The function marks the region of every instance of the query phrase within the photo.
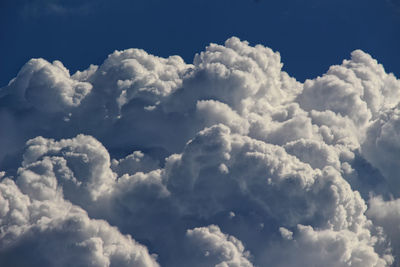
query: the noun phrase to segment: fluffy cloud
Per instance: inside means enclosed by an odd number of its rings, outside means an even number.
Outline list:
[[[194,253],[194,262],[192,266],[205,266],[203,265],[220,267],[229,266],[237,266],[250,267],[254,266],[248,261],[249,255],[248,251],[244,251],[244,247],[240,240],[236,239],[235,237],[224,234],[220,231],[219,227],[211,224],[210,226],[197,228],[188,230],[186,234],[188,238],[196,249]]]
[[[325,75],[301,84],[282,70],[279,53],[260,45],[253,47],[233,36],[222,45],[212,44],[195,56],[193,64],[187,64],[178,56],[159,58],[138,49],[115,51],[102,64],[71,75],[61,62],[50,63],[42,59],[31,59],[7,86],[0,89],[0,122],[4,130],[0,131],[0,180],[0,263],[25,266],[32,261],[41,266],[64,266],[77,261],[84,266],[158,266],[157,262],[166,266],[294,266],[298,265],[337,266],[389,266],[399,254],[398,241],[390,237],[397,233],[392,222],[397,220],[391,211],[397,200],[385,201],[372,195],[398,196],[397,118],[400,82],[367,54],[357,50],[339,66],[332,66]],[[22,253],[27,255],[24,259],[16,256]]]
[[[55,61],[51,64],[43,59],[32,59],[23,67],[16,78],[9,83],[8,88],[10,97],[12,97],[19,103],[28,108],[31,106],[43,112],[67,112],[72,108],[79,106],[81,102],[91,90],[92,86],[90,83],[77,81],[70,76],[69,72],[60,61]],[[21,108],[19,105],[15,108]]]
[[[366,139],[362,147],[362,153],[368,161],[382,173],[385,179],[392,189],[390,193],[399,196],[400,191],[399,190],[400,181],[399,176],[399,156],[400,148],[399,144],[400,136],[400,120],[398,107],[394,108],[381,113],[380,117],[373,122],[368,129]]]
[[[316,110],[320,111],[327,110],[331,110],[343,116],[347,116],[353,120],[356,125],[363,125],[368,122],[371,118],[376,118],[382,110],[394,107],[398,102],[400,96],[398,89],[400,84],[393,74],[386,74],[382,65],[379,64],[367,54],[359,50],[357,50],[351,53],[351,60],[344,60],[342,65],[338,66],[332,66],[325,75],[314,80],[307,80],[304,85],[304,89],[298,100],[303,109],[310,110]]]
[[[298,225],[295,230],[295,234],[292,238],[293,233],[283,227],[281,231],[282,236],[285,240],[282,245],[285,254],[297,255],[294,257],[282,257],[279,259],[282,266],[311,266],[315,265],[334,266],[385,266],[389,263],[393,263],[393,257],[389,254],[385,255],[381,259],[371,247],[370,240],[366,240],[346,230],[339,231],[323,230],[316,230],[309,226]],[[283,254],[281,251],[276,253]]]
[[[388,236],[388,240],[392,245],[395,255],[399,255],[400,247],[400,243],[398,238],[400,229],[399,227],[400,219],[400,199],[384,200],[381,196],[377,196],[370,199],[369,203],[370,207],[367,213],[368,217],[372,219],[374,223],[382,227],[385,231]]]
[[[25,266],[31,265],[50,266],[68,266],[72,264],[77,264],[81,266],[158,266],[154,256],[150,255],[145,247],[137,243],[129,236],[122,235],[117,228],[110,226],[106,221],[90,219],[84,210],[63,199],[62,189],[58,187],[54,171],[45,158],[42,162],[21,169],[17,180],[19,187],[11,180],[5,177],[0,184],[0,202],[2,207],[0,222],[0,246],[1,250],[0,261],[2,265]]]
[[[327,166],[324,170],[314,169],[286,152],[283,148],[252,139],[248,137],[231,133],[229,127],[222,125],[217,125],[199,132],[185,147],[182,154],[170,156],[166,161],[165,168],[144,173],[140,171],[130,175],[129,170],[117,178],[117,174],[112,172],[110,158],[104,147],[92,137],[80,135],[73,139],[65,139],[58,141],[36,137],[28,142],[18,174],[17,184],[23,193],[39,201],[47,201],[55,199],[64,193],[63,197],[87,210],[91,216],[107,220],[136,237],[150,244],[168,265],[191,265],[191,251],[185,251],[185,236],[181,229],[190,229],[200,221],[215,223],[221,221],[221,214],[235,213],[235,218],[240,218],[240,223],[231,222],[230,230],[232,234],[237,235],[253,249],[254,256],[268,255],[268,244],[263,237],[254,240],[253,233],[248,233],[249,228],[258,228],[260,232],[266,234],[277,231],[278,226],[294,227],[300,223],[307,223],[335,234],[344,231],[351,232],[357,242],[362,242],[371,252],[376,261],[384,261],[374,251],[373,227],[364,215],[366,206],[358,193],[352,191],[349,185],[333,167]],[[236,264],[239,259],[214,256],[224,264]],[[183,256],[179,263],[174,263],[169,259],[163,259],[161,255],[170,253],[176,257]],[[175,245],[181,250],[170,251],[170,240],[175,238],[183,243]],[[161,224],[147,224],[159,218]],[[259,264],[265,264],[264,258],[254,261]],[[192,230],[186,233],[196,233],[201,230]],[[204,265],[213,257],[204,259]],[[160,238],[159,234],[168,230]],[[143,162],[145,168],[147,163]]]

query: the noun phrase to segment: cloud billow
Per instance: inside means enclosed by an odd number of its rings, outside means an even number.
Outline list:
[[[91,65],[88,69],[71,74],[58,60],[50,63],[43,59],[31,59],[7,86],[0,89],[0,146],[0,264],[16,266],[66,266],[72,264],[86,266],[384,266],[395,264],[400,254],[397,228],[392,226],[400,217],[395,211],[398,204],[398,145],[397,116],[400,97],[400,81],[369,55],[357,49],[340,65],[331,67],[323,76],[300,83],[283,71],[279,53],[261,45],[252,46],[232,36],[224,45],[211,44],[194,58],[193,64],[187,64],[178,56],[159,58],[139,49],[115,51],[99,66]]]

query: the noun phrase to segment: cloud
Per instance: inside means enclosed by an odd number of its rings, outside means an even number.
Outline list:
[[[68,112],[69,109],[80,105],[81,101],[89,94],[92,87],[91,83],[77,81],[71,78],[69,72],[60,61],[55,61],[51,64],[43,59],[31,59],[21,70],[16,78],[9,83],[8,89],[13,100],[22,105],[26,105],[26,108],[33,107],[41,111],[50,113],[55,112]]]
[[[362,152],[366,159],[383,174],[385,179],[392,189],[391,193],[399,197],[398,187],[400,182],[398,176],[399,171],[398,162],[398,153],[400,148],[398,144],[399,137],[399,111],[397,107],[381,113],[381,116],[370,125],[367,132],[366,140],[363,144],[362,148]]]
[[[396,220],[394,211],[398,199],[386,200],[390,196],[397,198],[397,121],[400,81],[364,52],[357,50],[340,65],[331,67],[325,75],[300,83],[283,71],[279,53],[260,45],[252,46],[233,36],[222,45],[212,44],[195,56],[193,64],[187,64],[178,56],[159,58],[139,49],[115,51],[99,66],[91,65],[88,69],[71,74],[58,60],[50,63],[43,59],[31,59],[8,85],[0,89],[0,143],[4,145],[0,154],[0,263],[25,266],[30,260],[41,266],[65,266],[75,260],[86,266],[205,266],[295,266],[299,265],[338,266],[390,266],[399,255],[397,240],[391,238],[396,232],[391,222]]]
[[[285,257],[281,256],[280,262],[281,266],[308,266],[312,265],[337,266],[385,266],[392,263],[393,259],[391,255],[385,255],[380,259],[369,243],[371,240],[364,240],[359,238],[352,232],[345,230],[340,231],[324,230],[316,230],[309,226],[298,225],[295,230],[295,234],[293,238],[287,238],[287,232],[281,231],[282,235],[285,239],[282,249],[278,254],[282,254],[297,255],[290,257]]]
[[[393,199],[385,201],[381,196],[376,196],[371,198],[369,202],[370,207],[366,215],[376,224],[382,227],[387,235],[387,239],[391,244],[395,255],[398,255],[400,248],[400,243],[397,237],[399,233],[400,208],[400,199]]]
[[[398,89],[399,85],[399,81],[395,78],[393,74],[386,74],[382,65],[378,64],[371,56],[365,53],[360,50],[352,51],[351,60],[344,60],[341,66],[332,66],[325,75],[314,80],[307,80],[304,85],[304,89],[298,100],[301,107],[307,110],[316,110],[321,111],[326,110],[330,110],[343,116],[348,116],[357,125],[364,125],[370,120],[376,118],[380,111],[394,107],[398,103],[399,95]]]
[[[224,234],[220,231],[219,227],[215,225],[209,225],[211,226],[197,228],[188,230],[186,233],[187,238],[191,241],[192,245],[196,247],[197,251],[194,252],[194,258],[198,257],[201,259],[194,259],[194,266],[200,265],[217,266],[236,266],[251,267],[253,266],[248,259],[250,256],[248,252],[244,250],[243,244],[237,239],[235,237]]]
[[[1,250],[0,261],[2,265],[26,266],[30,265],[53,266],[68,266],[76,263],[87,266],[108,266],[112,265],[125,266],[158,266],[154,256],[150,255],[145,247],[139,244],[130,237],[122,235],[117,228],[110,226],[106,221],[90,219],[84,210],[63,199],[62,193],[57,186],[57,181],[49,163],[45,160],[29,168],[35,168],[44,175],[39,175],[28,169],[21,169],[18,179],[19,187],[11,180],[5,177],[0,184],[0,191],[1,215],[0,224],[1,228],[0,245]]]
[[[185,251],[185,236],[181,229],[190,229],[200,221],[211,222],[218,222],[221,215],[234,212],[235,216],[241,218],[240,224],[232,224],[230,230],[237,235],[252,249],[255,257],[262,258],[269,246],[263,238],[253,239],[252,233],[248,233],[242,228],[252,228],[256,225],[263,225],[258,231],[270,234],[277,231],[278,226],[294,227],[300,223],[311,223],[312,226],[328,230],[334,233],[346,230],[360,237],[373,252],[373,243],[372,228],[364,215],[366,205],[358,193],[353,191],[336,170],[328,166],[324,170],[314,169],[290,155],[281,147],[269,144],[240,135],[231,133],[229,127],[222,125],[217,125],[199,132],[185,147],[182,154],[169,156],[163,169],[154,170],[147,173],[137,172],[133,175],[126,173],[119,177],[111,170],[110,158],[104,147],[91,137],[80,135],[75,138],[56,141],[50,139],[36,138],[28,141],[16,182],[21,191],[32,199],[40,201],[48,201],[61,196],[88,211],[89,215],[95,218],[105,219],[137,238],[151,244],[158,255],[172,254],[175,258],[181,255],[182,266],[191,265],[191,251]],[[171,250],[169,243],[172,239],[181,240],[176,246],[177,251]],[[171,259],[161,259],[172,265]],[[257,260],[257,264],[266,264],[261,260]],[[373,254],[375,258],[379,259],[378,254]],[[153,221],[162,223],[148,224]],[[160,239],[159,232],[164,232]]]

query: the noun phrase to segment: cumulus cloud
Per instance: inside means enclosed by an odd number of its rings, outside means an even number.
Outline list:
[[[254,46],[233,36],[222,45],[211,44],[194,58],[193,64],[187,64],[178,56],[159,58],[139,49],[115,51],[99,66],[91,65],[88,69],[71,74],[58,60],[50,63],[43,59],[31,59],[7,86],[0,89],[0,122],[3,127],[0,133],[0,228],[0,263],[25,267],[31,262],[43,266],[65,266],[74,262],[87,266],[265,266],[390,266],[400,256],[395,227],[398,191],[397,117],[400,94],[400,81],[369,55],[356,49],[341,65],[331,67],[322,77],[300,83],[283,71],[279,53],[260,45]]]
[[[307,80],[304,85],[304,89],[298,100],[302,108],[309,110],[317,110],[319,111],[330,110],[343,116],[347,116],[357,125],[364,125],[372,118],[376,118],[380,111],[394,107],[398,103],[399,95],[399,81],[391,74],[385,73],[383,66],[379,64],[369,55],[360,50],[352,51],[351,60],[344,60],[341,66],[332,66],[325,75],[314,80]]]
[[[285,254],[296,255],[291,257],[280,257],[280,264],[283,266],[311,266],[315,265],[332,266],[386,266],[394,261],[392,256],[387,254],[380,258],[371,246],[371,240],[364,240],[353,233],[346,230],[339,231],[323,230],[316,230],[309,226],[298,225],[295,229],[296,233],[292,238],[292,233],[282,227],[281,234],[286,240],[281,244]],[[283,252],[276,252],[279,254],[283,254]]]
[[[34,265],[47,266],[66,266],[77,264],[83,266],[158,266],[154,256],[149,254],[147,248],[139,244],[129,236],[122,235],[117,228],[110,226],[106,221],[90,219],[83,209],[63,199],[62,190],[58,187],[54,171],[45,159],[39,164],[29,167],[36,169],[36,173],[30,169],[20,168],[20,175],[17,180],[18,186],[12,179],[4,178],[0,184],[0,193],[1,212],[0,225],[1,229],[0,238],[0,246],[1,250],[0,263],[6,266],[30,266]]]
[[[10,82],[8,86],[9,94],[14,97],[15,101],[29,108],[31,106],[41,111],[48,112],[68,112],[69,109],[79,106],[81,102],[93,87],[90,83],[77,81],[72,78],[67,70],[60,61],[54,61],[52,64],[42,59],[32,59],[22,68],[17,77]]]
[[[220,267],[227,266],[236,266],[251,267],[253,266],[248,259],[250,255],[247,251],[244,251],[244,247],[241,241],[232,236],[227,235],[221,232],[218,226],[214,225],[209,225],[211,226],[192,229],[187,231],[186,235],[196,249],[194,253],[194,262],[192,266],[205,266],[203,265]],[[199,260],[195,257],[201,258]]]
[[[376,224],[382,227],[385,231],[387,235],[388,240],[391,244],[395,255],[397,256],[400,250],[400,243],[398,238],[400,229],[399,227],[400,217],[400,199],[393,199],[385,200],[380,196],[376,196],[371,198],[369,202],[370,207],[366,215]]]
[[[362,152],[366,159],[383,174],[385,179],[392,189],[390,193],[399,196],[400,191],[399,190],[400,180],[398,175],[400,170],[398,165],[399,159],[399,134],[400,124],[399,111],[398,107],[386,111],[381,113],[380,117],[375,120],[370,126],[367,131],[366,139],[362,147]]]

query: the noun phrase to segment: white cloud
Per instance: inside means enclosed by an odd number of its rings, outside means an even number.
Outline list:
[[[77,264],[88,266],[157,266],[154,256],[150,255],[145,247],[139,244],[130,237],[122,235],[117,228],[110,226],[106,221],[90,219],[84,210],[64,200],[61,192],[57,187],[57,181],[49,166],[45,162],[40,166],[35,166],[44,174],[40,176],[23,169],[18,180],[23,179],[23,192],[21,192],[15,183],[7,177],[0,182],[0,198],[1,208],[0,226],[1,230],[0,234],[1,264],[24,266],[39,264],[41,266],[68,266]],[[25,176],[32,176],[29,181]]]
[[[110,170],[110,158],[106,149],[97,140],[89,136],[79,135],[73,139],[64,139],[57,142],[51,139],[46,139],[39,137],[29,140],[23,157],[22,165],[25,169],[22,173],[19,169],[20,177],[18,181],[22,188],[26,182],[30,184],[34,178],[30,173],[38,173],[40,177],[49,176],[43,172],[49,169],[55,172],[61,184],[65,184],[64,189],[64,193],[68,196],[80,198],[88,198],[95,200],[99,197],[110,192],[112,185],[117,176]],[[49,166],[43,170],[37,164]],[[37,190],[43,190],[42,185]]]
[[[395,78],[393,74],[386,74],[382,66],[369,55],[360,50],[352,51],[351,60],[344,60],[341,66],[332,66],[325,75],[314,80],[307,80],[304,85],[304,89],[298,100],[302,108],[309,110],[319,110],[317,111],[331,110],[343,116],[347,116],[353,120],[356,125],[363,126],[372,118],[376,118],[382,110],[394,107],[398,102],[400,97],[399,92],[400,82]]]
[[[311,266],[383,266],[392,264],[391,243],[395,259],[400,256],[397,241],[388,237],[397,233],[392,226],[397,200],[386,202],[377,196],[368,201],[368,190],[390,196],[398,197],[397,105],[400,95],[400,82],[373,59],[362,51],[353,51],[351,59],[330,68],[327,74],[301,84],[282,70],[279,53],[260,45],[253,47],[237,38],[230,38],[222,45],[212,44],[195,56],[193,64],[187,64],[178,56],[159,58],[139,49],[115,51],[99,66],[91,65],[88,69],[71,75],[61,62],[50,63],[42,59],[29,60],[8,86],[0,89],[0,143],[2,147],[0,154],[0,263],[27,264],[15,256],[21,251],[27,254],[26,261],[34,260],[32,252],[40,255],[35,263],[45,266],[65,266],[75,259],[86,266],[157,266],[156,260],[148,251],[158,254],[157,262],[166,266],[267,266]],[[388,187],[374,188],[370,174]],[[138,244],[130,236],[147,246]],[[68,254],[71,258],[57,255]]]
[[[400,148],[399,144],[400,138],[400,126],[399,109],[397,107],[381,113],[380,117],[373,122],[368,129],[366,140],[362,146],[362,153],[369,162],[375,167],[379,169],[384,176],[392,191],[390,193],[395,194],[398,198],[400,193],[399,188],[400,182],[399,175],[399,157]]]
[[[201,227],[187,230],[186,235],[190,241],[195,250],[193,253],[193,257],[194,263],[190,266],[205,266],[203,265],[212,266],[224,267],[233,266],[252,267],[253,265],[249,260],[250,255],[248,251],[246,251],[241,241],[234,237],[225,234],[221,232],[219,227],[215,225],[211,225],[207,227]]]
[[[284,236],[285,240],[282,245],[282,251],[277,254],[295,255],[290,257],[281,256],[277,261],[280,266],[344,266],[386,266],[392,263],[393,259],[391,255],[384,255],[381,259],[373,249],[371,245],[371,240],[358,236],[353,232],[345,230],[338,231],[326,230],[317,230],[309,226],[297,225],[293,238],[287,238],[287,234]]]
[[[376,197],[372,197],[369,202],[370,207],[367,212],[367,216],[377,225],[381,226],[384,230],[387,235],[388,242],[390,242],[396,256],[400,254],[400,241],[398,237],[400,233],[400,199],[394,199],[385,201],[380,195]]]
[[[71,78],[69,72],[60,61],[55,61],[51,64],[43,59],[31,59],[21,70],[16,78],[9,84],[8,89],[11,95],[15,97],[17,101],[28,108],[32,106],[37,109],[44,112],[67,112],[72,108],[79,106],[81,102],[91,90],[92,86],[90,83],[77,81]]]

